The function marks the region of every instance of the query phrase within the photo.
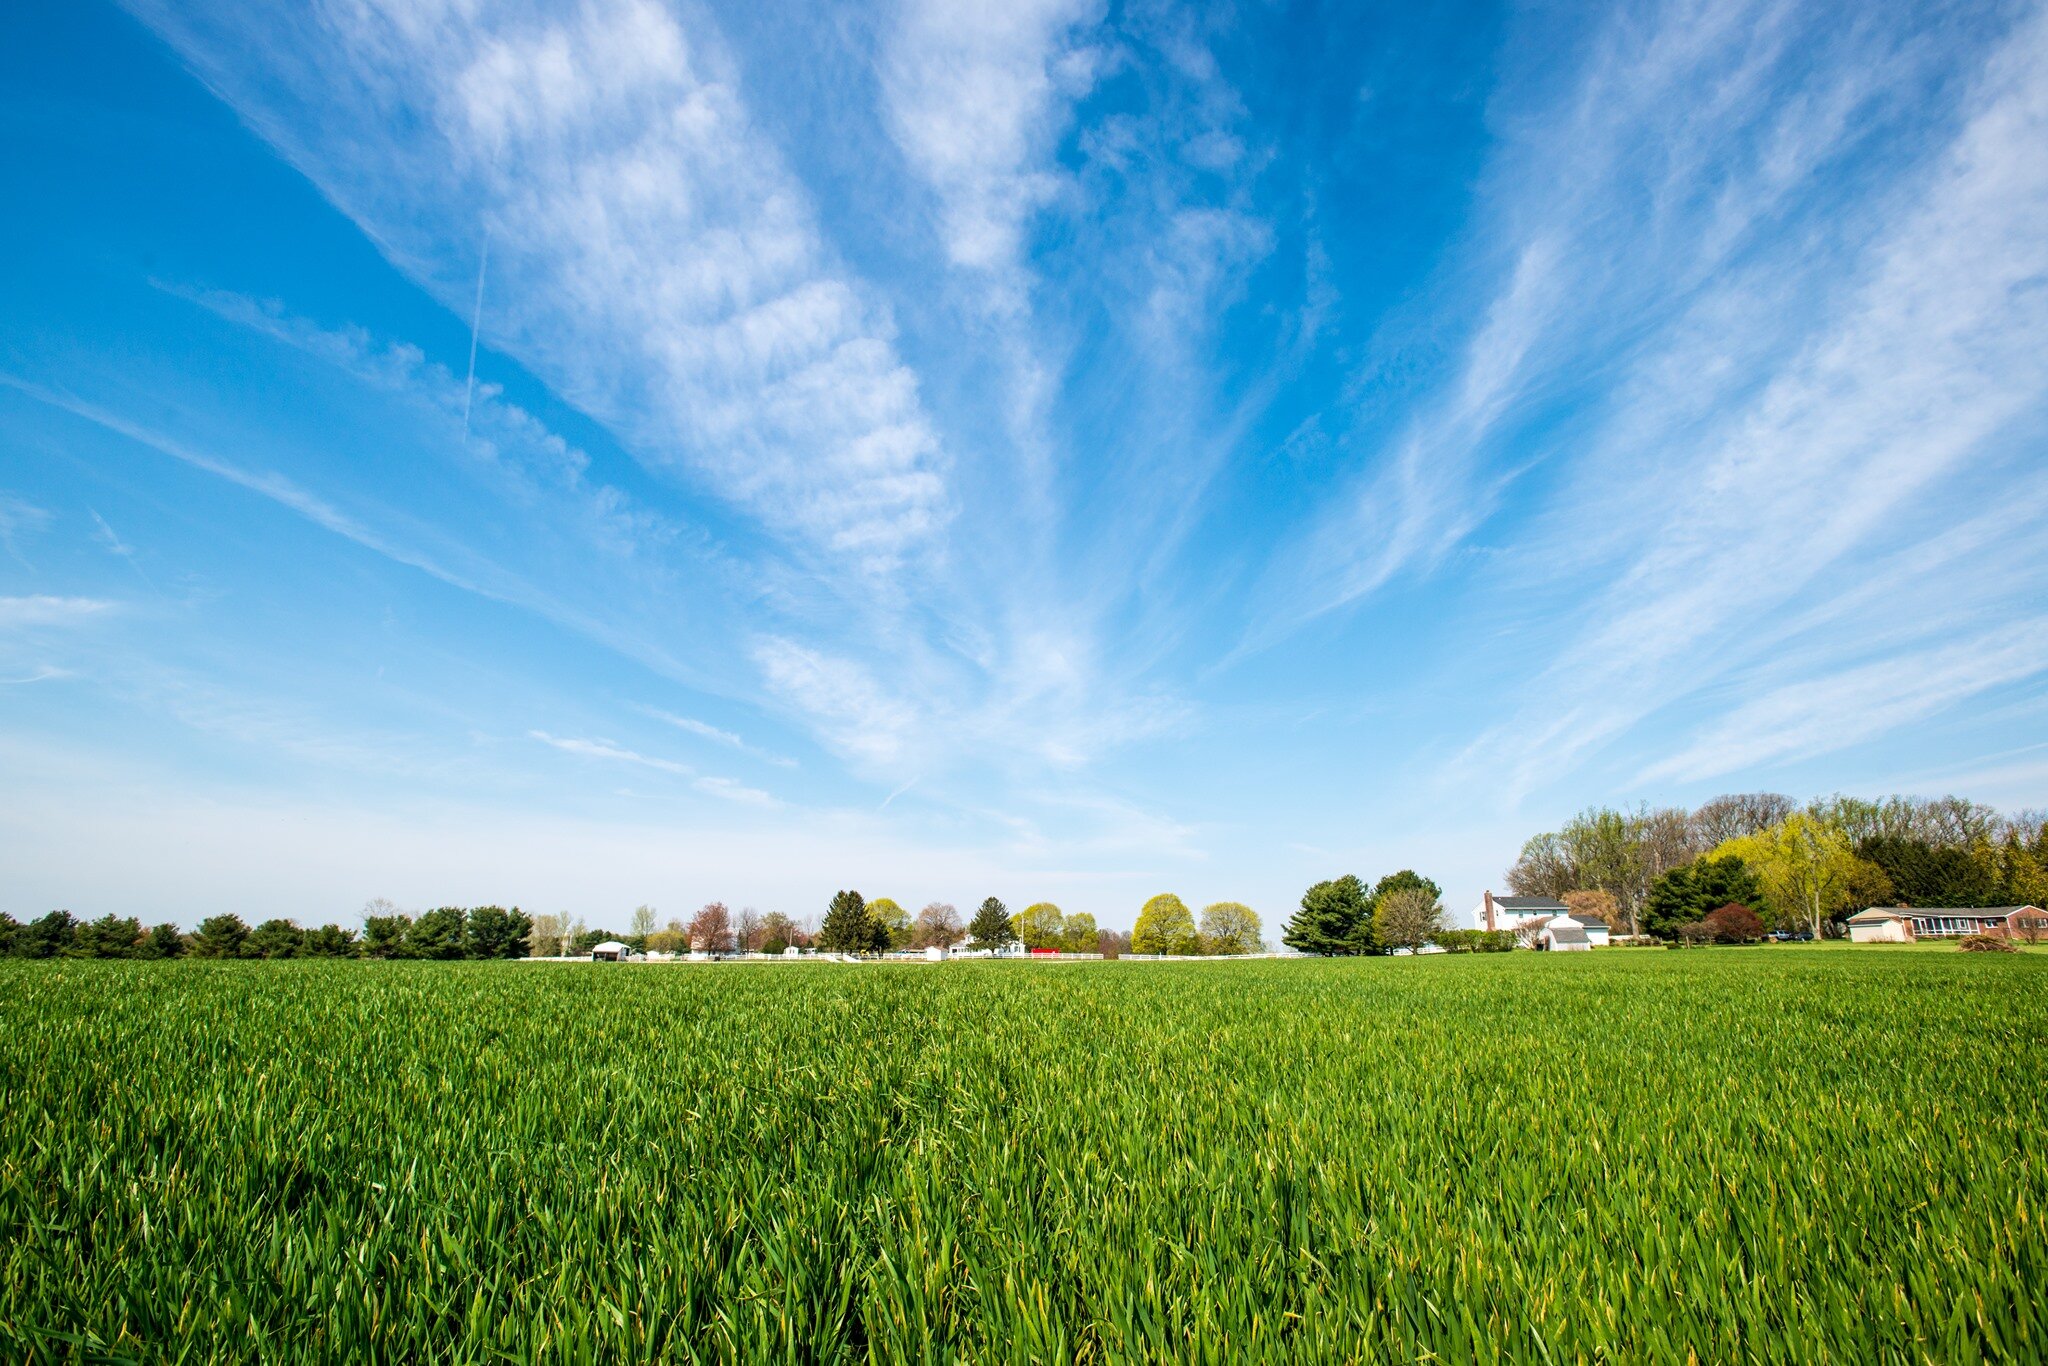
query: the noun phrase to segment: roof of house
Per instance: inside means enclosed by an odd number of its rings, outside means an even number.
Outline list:
[[[1561,918],[1570,920],[1588,931],[1606,931],[1610,928],[1606,921],[1594,916],[1573,914],[1568,912]]]
[[[1934,916],[1943,916],[1965,918],[2006,918],[2023,911],[2041,911],[2037,907],[2022,905],[1995,907],[1870,907],[1848,918],[1848,923],[1876,923],[1882,920]]]
[[[621,942],[613,940],[598,943],[593,946],[592,952],[623,952],[628,951],[628,946]]]
[[[1492,898],[1497,907],[1514,911],[1543,911],[1562,912],[1568,909],[1563,902],[1548,897],[1520,896],[1496,896]]]
[[[1589,943],[1584,927],[1571,917],[1560,917],[1546,926],[1546,931],[1553,943]]]

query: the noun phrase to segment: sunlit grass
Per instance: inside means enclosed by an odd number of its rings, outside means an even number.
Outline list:
[[[2044,1096],[2048,1096],[2048,979],[2038,955],[1867,955],[1775,946],[1761,950],[1220,964],[1195,972],[1144,964],[666,969],[506,964],[0,963],[0,1358],[582,1360],[677,1358],[1272,1359],[1956,1361],[2041,1358],[2048,1345]]]

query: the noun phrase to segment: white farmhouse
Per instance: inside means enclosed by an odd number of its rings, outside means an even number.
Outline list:
[[[1491,931],[1515,931],[1528,924],[1568,913],[1568,909],[1563,902],[1547,897],[1497,896],[1488,890],[1472,914],[1472,923],[1468,928]]]

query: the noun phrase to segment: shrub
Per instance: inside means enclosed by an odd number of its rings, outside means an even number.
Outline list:
[[[1487,931],[1475,929],[1444,930],[1435,937],[1436,945],[1450,953],[1505,952],[1517,946],[1517,934],[1513,931]]]
[[[1762,939],[1766,931],[1762,920],[1746,905],[1730,902],[1706,915],[1700,923],[1708,930],[1713,941],[1719,943],[1753,943]]]

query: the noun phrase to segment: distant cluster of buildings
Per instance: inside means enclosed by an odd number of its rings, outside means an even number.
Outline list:
[[[1923,939],[1961,938],[1975,933],[2015,939],[2037,939],[2048,935],[2048,912],[2035,905],[1959,908],[1872,907],[1854,914],[1847,922],[1852,943],[1908,943]],[[1500,896],[1488,891],[1471,914],[1469,928],[1489,931],[1532,932],[1530,943],[1537,949],[1573,951],[1608,945],[1610,926],[1596,918],[1573,914],[1563,902],[1546,897]]]
[[[1850,917],[1847,922],[1852,943],[1908,943],[1927,938],[1957,938],[1980,934],[2004,938],[2027,939],[2048,935],[2048,913],[2038,906],[1956,908],[1870,907]]]
[[[1527,896],[1498,896],[1488,890],[1472,914],[1470,928],[1485,931],[1530,932],[1531,948],[1553,951],[1587,951],[1610,943],[1610,927],[1600,918],[1574,914],[1565,903],[1551,898]]]

